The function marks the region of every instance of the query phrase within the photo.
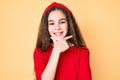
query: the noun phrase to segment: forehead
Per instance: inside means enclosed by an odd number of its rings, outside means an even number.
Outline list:
[[[64,13],[60,10],[53,10],[55,11],[51,11],[48,17],[48,20],[54,20],[64,18],[66,19],[66,17]]]

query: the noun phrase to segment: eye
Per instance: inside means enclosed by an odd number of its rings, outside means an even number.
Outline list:
[[[48,23],[48,25],[54,25],[54,23]]]
[[[62,24],[66,23],[66,21],[61,21],[60,24]]]

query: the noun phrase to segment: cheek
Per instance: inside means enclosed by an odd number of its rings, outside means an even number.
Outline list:
[[[51,36],[52,31],[52,30],[53,29],[48,27],[48,31]]]
[[[68,32],[68,26],[66,25],[63,27],[64,31]]]
[[[67,25],[66,30],[68,33],[68,27]]]

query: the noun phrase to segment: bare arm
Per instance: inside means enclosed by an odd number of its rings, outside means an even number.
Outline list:
[[[51,40],[52,39],[54,43],[54,47],[51,55],[47,65],[41,76],[42,80],[54,80],[55,75],[58,62],[59,58],[61,52],[63,52],[69,48],[69,46],[66,41],[68,39],[72,38],[72,36],[69,36],[65,37],[65,38],[58,41],[57,41],[53,38],[51,36]]]

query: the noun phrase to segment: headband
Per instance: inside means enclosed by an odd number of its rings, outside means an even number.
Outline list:
[[[65,6],[64,5],[59,3],[54,2],[48,6],[45,10],[43,14],[45,15],[50,8],[57,7],[57,6],[62,8],[67,11],[68,14],[71,15],[71,11]]]

